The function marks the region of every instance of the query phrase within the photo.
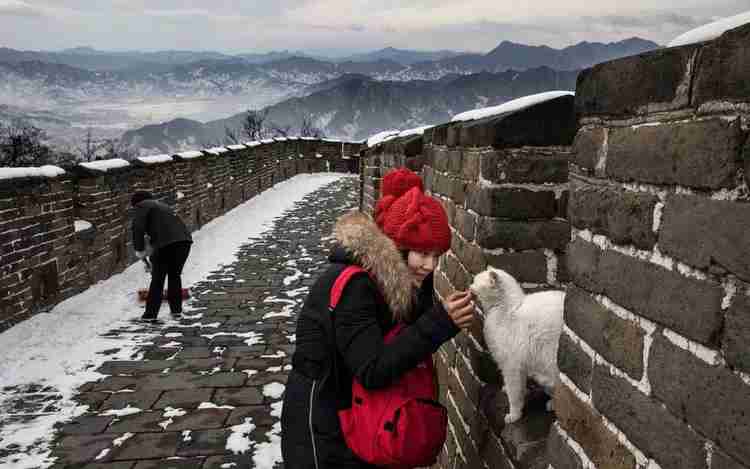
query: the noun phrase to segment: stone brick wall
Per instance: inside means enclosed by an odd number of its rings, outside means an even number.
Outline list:
[[[563,266],[571,228],[565,218],[568,188],[568,165],[576,127],[573,109],[573,98],[569,96],[506,115],[462,123],[449,123],[427,130],[424,135],[393,139],[364,152],[362,160],[362,210],[372,213],[382,177],[392,167],[406,166],[421,172],[426,190],[443,202],[453,231],[452,248],[442,259],[435,275],[436,290],[443,298],[455,289],[466,289],[474,275],[490,265],[509,271],[530,291],[561,287],[565,277]],[[501,390],[502,378],[487,350],[482,331],[484,318],[482,313],[474,328],[441,347],[435,357],[441,385],[441,400],[449,412],[449,436],[436,468],[547,468],[546,441],[554,416],[544,410],[546,399],[540,390],[532,388],[526,415],[519,423],[505,426],[503,418],[507,410],[507,399]],[[541,136],[529,133],[526,127],[545,130]]]
[[[567,256],[569,284],[565,308],[565,327],[558,357],[562,376],[554,399],[558,420],[549,439],[550,462],[555,469],[590,468],[735,469],[750,468],[750,204],[747,135],[750,104],[750,24],[706,43],[658,51],[594,66],[580,74],[575,105],[582,124],[575,139],[568,214],[573,230]]]
[[[43,177],[0,179],[0,331],[56,304],[95,283],[123,270],[135,260],[132,250],[130,197],[136,190],[150,190],[158,198],[173,207],[191,229],[195,230],[273,185],[301,173],[319,172],[327,169],[359,171],[359,144],[335,143],[291,138],[257,144],[203,150],[197,158],[186,158],[175,155],[170,162],[152,163],[136,160],[126,167],[101,171],[78,166],[68,168],[65,175],[52,178]],[[91,228],[76,230],[75,220],[90,222]]]

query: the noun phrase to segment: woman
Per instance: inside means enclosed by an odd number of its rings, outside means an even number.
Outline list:
[[[473,320],[474,308],[469,292],[457,292],[450,295],[444,304],[434,301],[432,275],[440,255],[450,248],[451,234],[446,215],[440,203],[422,192],[421,178],[409,170],[400,169],[387,174],[383,179],[382,194],[375,211],[376,223],[357,211],[341,216],[333,230],[338,244],[329,257],[331,265],[311,289],[298,319],[293,367],[286,386],[282,416],[282,451],[285,469],[361,468],[373,467],[356,457],[346,445],[342,436],[337,411],[351,406],[351,384],[354,376],[367,390],[386,387],[430,355],[462,329],[470,327]],[[358,265],[366,271],[355,276],[348,282],[334,311],[328,308],[331,287],[339,274],[349,265]],[[408,325],[391,343],[384,345],[383,336],[400,320]]]

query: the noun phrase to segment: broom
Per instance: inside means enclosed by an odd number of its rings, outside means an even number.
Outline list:
[[[149,289],[147,288],[142,288],[137,291],[139,301],[143,302],[147,301]],[[150,273],[152,272],[152,265],[147,255],[142,259],[145,265],[145,270]],[[181,296],[183,301],[190,297],[189,288],[181,288]],[[168,301],[167,294],[169,293],[164,289],[162,297],[162,302]]]

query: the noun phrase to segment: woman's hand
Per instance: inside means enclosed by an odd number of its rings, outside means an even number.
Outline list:
[[[470,328],[474,320],[475,306],[473,302],[473,292],[468,291],[458,291],[449,295],[443,304],[451,319],[458,328],[465,329]]]

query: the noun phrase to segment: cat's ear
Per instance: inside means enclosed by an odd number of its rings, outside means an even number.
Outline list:
[[[500,282],[500,278],[498,274],[495,270],[490,270],[489,272],[489,276],[492,283],[493,284],[497,284]]]

